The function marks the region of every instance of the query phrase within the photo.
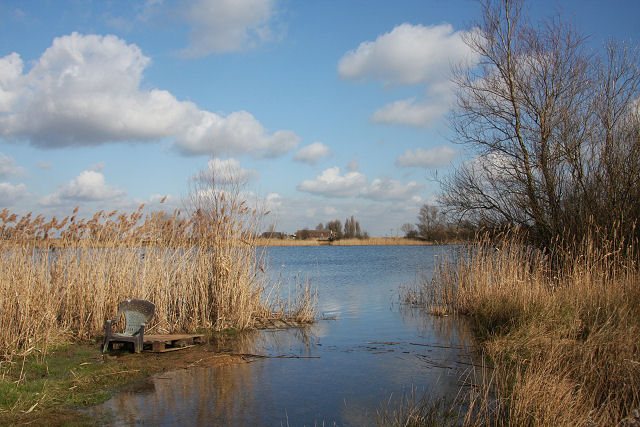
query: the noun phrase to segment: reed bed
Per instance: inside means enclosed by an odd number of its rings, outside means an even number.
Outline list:
[[[287,305],[273,296],[265,269],[265,252],[256,246],[254,237],[261,214],[247,206],[246,201],[227,192],[210,191],[198,195],[192,211],[188,214],[160,212],[144,216],[142,206],[134,213],[98,212],[89,219],[77,217],[77,209],[68,217],[60,220],[28,215],[21,217],[5,209],[0,214],[0,357],[9,362],[15,355],[37,350],[45,352],[50,344],[75,340],[91,339],[103,336],[105,319],[115,316],[118,302],[130,298],[148,299],[156,305],[156,312],[150,328],[155,333],[190,332],[206,329],[250,329],[258,319],[278,316],[301,322],[313,321],[314,309],[309,283],[300,288],[302,295]]]
[[[469,316],[483,354],[492,364],[493,369],[469,395],[470,407],[464,422],[469,425],[632,425],[640,423],[640,278],[638,256],[633,246],[621,242],[597,242],[591,237],[576,245],[559,244],[556,250],[544,252],[527,245],[515,236],[509,236],[498,243],[485,239],[454,260],[440,262],[433,281],[404,292],[406,302],[423,305],[437,314],[457,314]]]

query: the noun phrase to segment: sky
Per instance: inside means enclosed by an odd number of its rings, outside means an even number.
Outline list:
[[[450,77],[451,66],[477,60],[461,40],[479,14],[479,5],[473,0],[376,1],[208,0],[176,1],[0,0],[0,207],[20,214],[69,215],[77,205],[87,217],[99,210],[133,210],[145,202],[147,211],[184,209],[196,175],[206,169],[234,174],[246,182],[245,195],[271,211],[266,223],[285,233],[353,215],[372,236],[397,236],[403,223],[416,223],[420,206],[437,202],[438,180],[472,155],[453,140],[445,119],[454,101]],[[534,21],[557,12],[590,36],[589,45],[598,50],[607,38],[640,42],[640,0],[541,0],[525,4]]]

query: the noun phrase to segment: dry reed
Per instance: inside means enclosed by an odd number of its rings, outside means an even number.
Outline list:
[[[617,425],[624,422],[640,422],[633,417],[640,405],[640,273],[637,252],[623,242],[596,242],[588,238],[578,245],[559,245],[557,251],[543,252],[527,245],[513,235],[496,244],[486,239],[468,249],[467,253],[439,265],[433,281],[405,293],[405,300],[441,311],[462,314],[470,318],[484,355],[494,364],[493,375],[486,376],[479,390],[474,390],[465,424],[526,425]]]
[[[259,212],[250,208],[237,192],[209,190],[195,193],[192,212],[185,216],[176,210],[172,215],[161,212],[145,216],[142,206],[134,213],[98,212],[90,219],[77,218],[77,211],[60,221],[54,217],[47,222],[41,215],[33,218],[31,212],[21,218],[5,209],[0,214],[0,357],[9,360],[17,354],[36,349],[46,350],[49,344],[62,341],[95,338],[103,335],[105,319],[115,316],[118,302],[128,298],[141,298],[155,302],[156,312],[151,329],[155,332],[190,332],[202,329],[252,328],[256,319],[274,317],[273,307],[278,306],[278,316],[295,317],[297,321],[312,321],[314,310],[307,285],[296,305],[285,306],[269,297],[264,251],[255,247],[254,236],[261,216]]]

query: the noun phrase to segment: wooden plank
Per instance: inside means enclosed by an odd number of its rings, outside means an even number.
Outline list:
[[[158,335],[145,335],[144,338],[145,343],[149,342],[160,341],[168,342],[180,340],[201,340],[205,336],[202,334],[160,334]]]
[[[188,345],[184,347],[173,347],[165,348],[161,350],[157,351],[153,350],[146,350],[147,352],[151,351],[152,352],[161,353],[175,351],[180,350],[191,347],[193,347],[196,345]]]
[[[156,352],[163,352],[172,351],[193,346],[196,343],[202,343],[204,335],[202,334],[157,334],[153,335],[148,335],[144,336],[144,344],[151,344],[151,351]]]

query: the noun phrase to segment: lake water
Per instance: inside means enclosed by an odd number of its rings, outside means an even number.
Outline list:
[[[399,286],[416,282],[420,274],[431,275],[436,258],[455,251],[456,247],[418,246],[316,246],[312,247],[272,247],[267,249],[271,275],[287,280],[307,276],[318,288],[319,315],[326,318],[305,329],[273,330],[260,331],[242,338],[235,345],[234,351],[271,356],[300,356],[305,358],[267,358],[221,367],[197,367],[164,373],[150,379],[146,386],[120,393],[104,404],[92,409],[93,413],[111,413],[114,425],[265,425],[274,426],[351,425],[358,426],[375,424],[376,412],[384,403],[411,393],[455,397],[460,387],[459,378],[466,369],[471,343],[467,329],[452,317],[434,317],[398,303]]]

